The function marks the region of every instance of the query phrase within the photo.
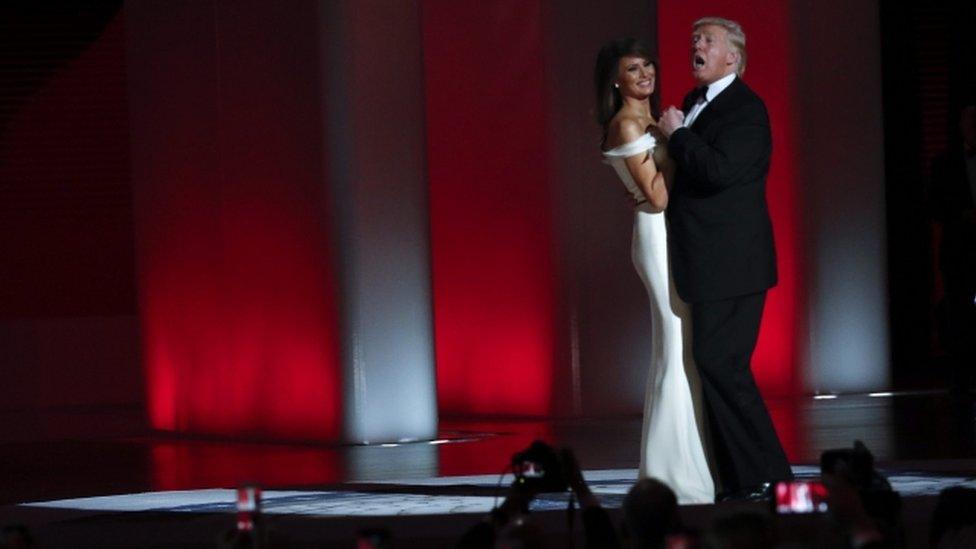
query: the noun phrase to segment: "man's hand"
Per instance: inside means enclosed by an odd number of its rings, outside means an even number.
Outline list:
[[[684,113],[672,105],[667,108],[662,114],[659,121],[658,126],[664,135],[669,138],[674,131],[682,126],[684,121]]]

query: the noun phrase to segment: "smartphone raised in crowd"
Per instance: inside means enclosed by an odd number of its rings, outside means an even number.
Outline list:
[[[815,481],[788,481],[786,482],[778,482],[775,486],[773,502],[774,511],[779,514],[793,514],[822,513],[827,511],[828,507],[827,501],[829,493],[823,483]]]

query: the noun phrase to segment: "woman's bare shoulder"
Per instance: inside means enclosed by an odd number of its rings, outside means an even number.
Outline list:
[[[622,113],[618,113],[611,121],[608,127],[607,142],[608,148],[612,148],[635,140],[639,138],[645,133],[648,125],[646,120],[641,117]]]

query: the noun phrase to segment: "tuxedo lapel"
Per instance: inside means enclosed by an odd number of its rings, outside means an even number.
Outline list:
[[[695,120],[690,127],[693,130],[699,133],[706,128],[711,121],[720,111],[715,108],[714,101],[712,101],[700,112]]]
[[[741,87],[745,85],[737,76],[729,85],[729,86],[709,102],[699,114],[693,123],[690,128],[699,133],[699,134],[707,128],[709,124],[723,112],[736,103],[737,98],[741,92]]]

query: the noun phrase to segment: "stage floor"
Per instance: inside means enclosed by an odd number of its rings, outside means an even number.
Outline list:
[[[160,527],[170,532],[173,520],[198,524],[166,542],[154,533],[152,540],[189,547],[207,540],[191,539],[233,523],[233,487],[246,482],[265,487],[265,511],[293,533],[306,530],[311,538],[351,541],[356,526],[389,523],[396,516],[398,533],[419,540],[434,526],[447,540],[492,507],[497,485],[507,486],[511,477],[500,478],[511,455],[537,438],[572,447],[603,505],[614,510],[637,475],[640,417],[547,420],[442,420],[438,440],[398,444],[351,446],[241,442],[180,438],[144,431],[139,410],[58,410],[42,415],[5,415],[0,456],[0,523],[22,522],[52,541],[72,539],[110,524],[123,546]],[[817,477],[819,453],[828,448],[848,447],[859,438],[874,452],[878,465],[917,512],[915,534],[920,534],[935,494],[950,485],[976,486],[976,443],[973,402],[936,391],[893,395],[853,395],[816,399],[809,397],[768,402],[776,425],[798,477]],[[533,509],[557,523],[567,502],[562,495],[538,497]],[[711,514],[688,508],[683,511],[693,524]]]

